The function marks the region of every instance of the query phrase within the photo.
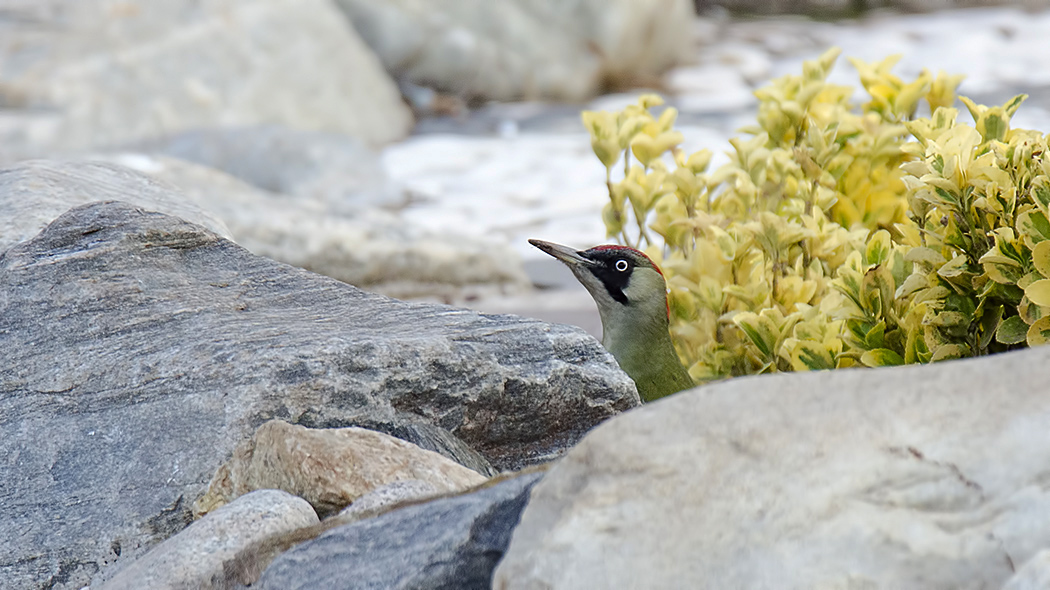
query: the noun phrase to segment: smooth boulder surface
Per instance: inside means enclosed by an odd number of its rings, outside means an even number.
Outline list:
[[[581,100],[594,96],[605,87],[654,82],[688,52],[694,9],[690,0],[512,0],[497,2],[482,0],[390,0],[381,3],[365,0],[337,0],[361,35],[395,77],[468,99],[509,101],[523,99]]]
[[[224,565],[240,551],[253,543],[274,535],[317,524],[318,517],[306,501],[283,491],[268,489],[251,492],[195,522],[184,530],[157,546],[101,584],[96,590],[164,590],[218,588],[224,577]]]
[[[531,490],[543,474],[525,474],[472,493],[440,499],[398,509],[383,515],[333,529],[280,555],[264,572],[256,587],[262,590],[302,590],[320,588],[335,590],[402,590],[429,588],[454,588],[458,590],[489,590],[493,569],[503,553]]]
[[[405,205],[406,195],[388,177],[378,154],[362,141],[347,135],[321,131],[308,131],[273,125],[194,129],[129,146],[128,151],[168,156],[222,171],[268,192],[284,195],[286,200],[322,203],[328,210],[351,215],[366,206],[396,207]]]
[[[561,459],[535,489],[493,583],[496,590],[603,588],[729,588],[770,589],[972,590],[1002,587],[1020,566],[1050,545],[1050,467],[1050,347],[975,359],[896,368],[835,371],[741,378],[675,395],[604,423]]]
[[[224,237],[232,239],[230,231],[219,215],[187,198],[171,185],[135,172],[123,166],[105,162],[79,161],[60,162],[44,160],[22,162],[0,171],[0,253],[16,243],[33,237],[59,216],[74,207],[97,201],[124,200],[147,209],[175,216],[203,226]]]
[[[222,465],[213,478],[206,493],[194,506],[195,516],[215,509],[245,494],[262,489],[279,489],[296,495],[308,501],[321,518],[341,510],[372,490],[399,480],[423,480],[444,493],[459,491],[484,482],[486,477],[434,452],[385,434],[361,428],[311,429],[272,419],[260,426],[249,440],[237,446],[230,461]]]
[[[126,559],[187,526],[191,503],[203,492],[211,474],[258,425],[274,417],[310,427],[344,427],[366,422],[398,427],[422,422],[450,431],[501,468],[511,468],[557,455],[597,423],[639,403],[633,385],[596,341],[578,329],[509,316],[493,316],[432,304],[411,304],[368,293],[331,279],[257,256],[197,225],[118,202],[88,204],[65,213],[33,239],[15,245],[0,256],[0,424],[0,486],[0,576],[10,588],[82,588],[98,570],[118,558]]]
[[[107,161],[124,166],[178,188],[185,197],[222,220],[238,243],[254,253],[335,278],[360,287],[398,297],[425,296],[443,296],[466,289],[520,291],[529,288],[528,278],[518,257],[506,244],[427,230],[382,208],[361,207],[354,211],[335,212],[327,203],[265,191],[220,171],[174,158],[132,153],[117,153],[99,156]]]
[[[377,145],[405,137],[412,124],[412,116],[381,64],[330,0],[165,0],[126,0],[118,3],[99,0],[34,0],[0,8],[7,15],[0,41],[0,104],[18,116],[0,128],[0,142],[26,146],[50,157],[57,150],[80,150],[110,146],[206,126],[280,124],[294,128],[347,134]]]
[[[1002,586],[1002,590],[1039,590],[1050,588],[1050,549],[1043,549],[1024,564],[1019,566],[1017,573],[1013,576]]]

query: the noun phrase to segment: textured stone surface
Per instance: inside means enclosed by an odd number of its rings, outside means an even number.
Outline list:
[[[422,421],[450,431],[504,469],[558,454],[597,423],[639,402],[632,384],[595,340],[576,329],[506,316],[488,316],[438,305],[402,303],[257,256],[193,224],[116,202],[82,206],[59,217],[39,235],[6,251],[0,259],[0,431],[0,558],[0,577],[9,588],[79,588],[117,555],[124,559],[180,530],[189,523],[189,506],[234,447],[264,421],[275,417],[311,427],[344,427],[366,422],[395,428]]]
[[[423,504],[405,507],[377,517],[336,528],[279,556],[264,572],[256,587],[265,590],[289,590],[323,588],[335,590],[391,590],[429,588],[455,588],[459,590],[489,590],[493,569],[503,553],[532,487],[542,475],[526,474],[470,494],[435,500]]]
[[[688,47],[689,24],[693,16],[691,0],[517,0],[497,2],[482,0],[390,0],[382,3],[365,0],[337,0],[366,41],[376,52],[389,71],[411,82],[466,97],[487,100],[514,100],[523,98],[582,99],[598,93],[604,85],[651,82],[680,59]]]
[[[1019,567],[1018,571],[1002,586],[1002,590],[1043,590],[1050,587],[1050,550],[1043,549],[1033,557]]]
[[[402,138],[411,127],[411,115],[400,99],[396,86],[337,9],[328,0],[257,0],[249,3],[232,0],[128,0],[117,3],[100,0],[40,0],[3,6],[8,15],[0,41],[0,104],[24,113],[13,127],[0,126],[2,141],[61,149],[80,149],[116,144],[203,126],[275,123],[297,128],[343,133],[378,143]]]
[[[400,480],[423,480],[442,493],[457,492],[486,481],[484,476],[436,453],[387,435],[361,428],[310,429],[273,419],[261,425],[249,440],[242,443],[234,450],[233,457],[216,472],[205,495],[194,506],[195,516],[211,511],[251,491],[262,489],[279,489],[296,495],[308,501],[322,518],[341,510],[363,495],[381,486]]]
[[[219,216],[187,199],[173,186],[136,173],[122,166],[98,162],[59,162],[41,160],[24,162],[0,171],[0,253],[16,243],[33,237],[56,218],[71,208],[96,201],[121,200],[147,209],[172,215],[203,226],[224,237],[231,238],[230,232]]]
[[[345,214],[357,213],[364,206],[396,207],[405,203],[405,193],[390,182],[377,153],[359,140],[349,136],[326,132],[297,130],[273,125],[248,127],[231,127],[190,130],[157,140],[140,143],[132,150],[169,156],[223,171],[263,190],[293,197],[297,200],[323,204],[329,210]]]
[[[360,208],[353,212],[333,212],[327,204],[263,191],[219,171],[172,158],[137,154],[114,154],[105,157],[111,161],[131,168],[177,187],[190,199],[222,219],[238,243],[255,253],[392,296],[443,295],[466,288],[520,291],[528,287],[528,280],[520,262],[510,248],[482,237],[472,238],[445,231],[425,228],[392,212],[373,208]]]
[[[436,486],[426,481],[414,479],[397,481],[378,487],[357,499],[339,513],[339,518],[346,518],[363,517],[389,506],[402,502],[421,499],[437,495],[440,493]]]
[[[1046,485],[1050,462],[1050,347],[977,359],[891,369],[838,371],[737,379],[679,394],[616,418],[596,429],[554,466],[534,493],[493,583],[497,590],[592,588],[682,588],[952,590],[1000,588],[1018,567],[1050,544],[1050,490]]]
[[[316,524],[319,519],[309,504],[302,499],[282,491],[269,489],[251,492],[195,522],[181,532],[160,544],[101,584],[92,584],[98,590],[152,590],[197,589],[219,587],[217,583],[224,578],[224,564],[235,556],[237,552],[255,542],[276,534]]]

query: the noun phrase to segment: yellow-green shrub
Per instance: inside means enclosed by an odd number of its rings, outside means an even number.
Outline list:
[[[671,107],[654,116],[661,99],[651,94],[620,112],[583,112],[596,155],[606,167],[610,200],[602,214],[610,236],[645,251],[664,268],[668,283],[673,338],[684,361],[698,380],[758,372],[899,364],[983,354],[1050,339],[1050,163],[1043,134],[1008,127],[1023,95],[1000,107],[981,107],[963,98],[975,120],[974,126],[956,124],[955,90],[962,77],[924,73],[907,83],[890,73],[895,57],[876,64],[852,61],[871,100],[858,107],[850,103],[855,89],[825,82],[839,52],[832,50],[804,66],[802,75],[781,77],[755,93],[760,102],[756,126],[743,130],[751,137],[731,139],[730,162],[709,172],[710,151],[687,154],[678,148],[685,138],[673,128],[677,112]],[[934,113],[929,118],[912,119],[922,104]]]

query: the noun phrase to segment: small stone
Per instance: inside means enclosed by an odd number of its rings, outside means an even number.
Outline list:
[[[358,498],[354,502],[339,513],[339,518],[360,517],[398,503],[413,500],[419,500],[441,493],[437,486],[427,481],[414,479],[396,481],[380,486]]]
[[[220,587],[215,583],[224,577],[224,564],[236,556],[239,551],[270,536],[319,523],[318,518],[307,502],[283,491],[267,489],[255,491],[240,497],[196,522],[181,532],[158,545],[126,566],[100,585],[92,585],[99,590],[167,590]]]
[[[238,446],[231,459],[217,471],[207,492],[195,505],[195,516],[204,514],[252,490],[271,488],[281,489],[306,499],[322,518],[343,509],[360,497],[384,485],[401,480],[423,480],[442,493],[459,491],[484,482],[487,478],[440,455],[387,435],[361,428],[311,429],[272,419],[260,426],[251,439]]]

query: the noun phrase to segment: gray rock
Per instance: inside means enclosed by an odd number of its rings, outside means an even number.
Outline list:
[[[276,534],[297,529],[318,523],[318,517],[305,500],[279,490],[260,490],[241,496],[231,503],[195,522],[181,532],[160,544],[101,584],[91,586],[100,590],[199,590],[219,587],[224,577],[224,565],[241,550],[256,542]]]
[[[352,214],[367,206],[393,207],[403,205],[406,199],[404,193],[391,183],[377,154],[363,142],[353,137],[325,132],[298,130],[271,125],[248,127],[197,129],[136,145],[133,150],[165,155],[223,171],[263,190],[324,204],[328,210],[343,214]]]
[[[401,100],[396,85],[343,17],[328,0],[259,0],[247,3],[230,0],[130,0],[117,4],[96,0],[43,0],[15,3],[5,21],[0,50],[0,103],[25,115],[0,136],[0,142],[44,146],[49,152],[109,146],[211,125],[283,124],[296,129],[323,130],[358,137],[371,143],[384,143],[404,137],[412,125],[411,114]]]
[[[518,256],[506,246],[450,234],[441,234],[421,228],[386,210],[363,208],[351,213],[339,214],[329,210],[326,204],[294,199],[260,190],[222,172],[173,158],[135,154],[111,154],[105,158],[179,188],[187,197],[223,220],[239,244],[258,254],[393,296],[443,296],[466,289],[493,289],[514,292],[526,289],[528,281]]]
[[[62,163],[42,160],[25,162],[0,171],[0,240],[0,253],[16,243],[33,237],[56,218],[71,208],[96,201],[123,200],[153,211],[169,214],[203,226],[224,237],[232,239],[229,229],[218,216],[188,200],[173,186],[134,172],[122,166],[99,162],[74,161]]]
[[[347,519],[367,515],[378,511],[385,507],[411,500],[418,500],[441,494],[440,490],[432,483],[416,479],[407,479],[393,482],[379,487],[362,496],[340,512],[338,517]]]
[[[529,473],[479,491],[402,508],[381,516],[336,528],[279,556],[264,572],[256,587],[265,590],[329,589],[382,590],[445,588],[488,590],[496,564],[502,556],[532,487],[542,475]]]
[[[597,423],[639,402],[632,384],[595,340],[577,329],[507,316],[484,315],[438,305],[405,303],[364,292],[345,284],[260,257],[200,227],[165,215],[111,202],[90,204],[64,213],[35,238],[15,245],[0,258],[0,430],[0,557],[0,577],[8,588],[81,588],[97,570],[164,540],[187,525],[190,505],[235,446],[261,423],[275,417],[310,426],[347,426],[363,421],[398,425],[427,422],[448,430],[501,468],[511,468],[559,453]]]
[[[1002,586],[1002,590],[1044,590],[1050,587],[1050,550],[1044,549],[1023,564],[1013,576]]]
[[[656,81],[661,73],[676,63],[689,48],[689,27],[694,15],[691,0],[518,0],[499,2],[480,0],[390,0],[383,2],[364,0],[337,0],[338,5],[347,13],[366,42],[376,51],[386,68],[398,78],[468,98],[484,100],[517,100],[525,97],[575,101],[595,95],[606,85],[627,85]]]
[[[1050,452],[1050,346],[977,359],[896,368],[847,370],[742,378],[680,393],[602,424],[561,459],[536,488],[493,583],[498,590],[593,588],[680,588],[954,590],[1001,588],[1019,566],[1050,545],[1050,487],[1046,486]]]
[[[429,423],[420,421],[395,424],[365,420],[361,420],[356,425],[373,430],[379,431],[412,443],[426,449],[435,451],[485,476],[492,476],[498,473],[488,460],[461,440],[444,429]]]

